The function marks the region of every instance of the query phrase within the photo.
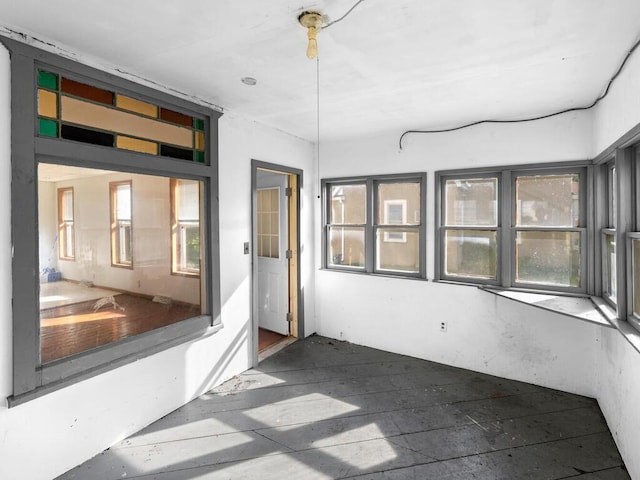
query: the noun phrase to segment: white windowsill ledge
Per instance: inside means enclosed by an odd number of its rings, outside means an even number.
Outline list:
[[[512,300],[538,308],[557,313],[588,322],[611,328],[616,328],[612,321],[610,316],[606,314],[604,310],[589,297],[583,297],[569,296],[546,293],[538,293],[510,290],[504,290],[487,287],[479,287],[481,290]]]

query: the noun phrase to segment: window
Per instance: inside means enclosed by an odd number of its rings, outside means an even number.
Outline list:
[[[74,196],[72,187],[58,188],[58,229],[59,251],[59,258],[65,260],[74,260],[75,256],[75,243],[74,220]]]
[[[478,178],[453,178],[444,180],[444,194],[445,198],[442,230],[444,250],[443,274],[451,278],[477,278],[495,282],[497,278],[498,210],[498,176],[486,176]]]
[[[177,274],[197,276],[200,272],[200,182],[191,180],[177,179],[171,178],[171,207],[172,229],[172,273]]]
[[[8,399],[11,407],[80,380],[204,334],[220,322],[217,179],[217,112],[133,83],[13,41],[1,39],[12,53],[12,95],[26,107],[12,110],[12,147],[13,325],[13,395]],[[174,266],[188,274],[172,275]]]
[[[482,170],[438,173],[439,200],[439,240],[436,250],[438,259],[436,279],[527,288],[566,291],[586,291],[585,265],[586,261],[586,214],[584,190],[587,172],[583,167],[555,167],[532,170],[508,169],[498,171]]]
[[[425,225],[423,204],[426,187],[426,174],[410,174],[355,178],[323,180],[323,190],[325,194],[324,231],[324,267],[332,269],[424,278]]]
[[[273,188],[262,188],[257,191],[257,223],[258,257],[280,259],[280,187]]]
[[[617,178],[615,164],[611,162],[605,166],[607,183],[606,192],[606,215],[605,228],[602,229],[602,235],[603,255],[602,259],[603,281],[603,297],[614,305],[617,303],[617,275],[616,268],[617,264],[616,249],[616,227],[617,205]]]
[[[619,320],[627,320],[640,330],[640,233],[638,229],[640,222],[640,185],[639,174],[640,151],[637,144],[635,146],[617,149],[602,160],[596,171],[596,198],[595,211],[600,230],[599,254],[601,275],[596,279],[595,286],[596,294],[602,296],[614,310]]]
[[[110,190],[111,226],[111,246],[112,266],[132,267],[133,263],[132,217],[131,194],[131,181],[125,181],[123,182],[111,182],[109,185]]]
[[[514,206],[516,214],[514,256],[515,271],[514,284],[533,286],[541,285],[556,288],[581,288],[581,241],[584,237],[584,231],[581,227],[580,209],[580,173],[551,173],[549,174],[515,174],[515,202]]]

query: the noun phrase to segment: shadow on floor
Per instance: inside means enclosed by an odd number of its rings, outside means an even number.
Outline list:
[[[58,479],[94,479],[151,478],[161,480],[325,478],[394,479],[580,479],[630,479],[595,400],[320,337],[313,336],[290,345],[252,369],[232,379],[64,475]]]

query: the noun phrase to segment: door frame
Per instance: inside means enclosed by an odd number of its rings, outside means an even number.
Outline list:
[[[297,288],[298,338],[304,338],[305,333],[304,322],[304,300],[301,285],[300,238],[300,209],[301,205],[300,194],[303,184],[303,170],[282,165],[251,159],[251,273],[251,302],[252,364],[255,368],[258,364],[258,329],[259,325],[258,318],[258,276],[257,271],[258,267],[257,256],[257,227],[256,223],[257,201],[257,173],[258,169],[268,170],[286,175],[293,175],[297,177],[296,188],[296,199],[295,212],[289,211],[289,215],[295,214],[295,232],[296,246],[295,250],[298,256],[296,264],[297,272]],[[287,236],[291,239],[290,222],[288,220]],[[290,293],[288,289],[288,296],[290,299]]]

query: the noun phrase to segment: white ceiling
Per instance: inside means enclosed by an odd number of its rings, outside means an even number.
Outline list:
[[[590,104],[601,92],[640,33],[640,0],[364,0],[343,20],[323,30],[318,37],[320,56],[320,98],[321,138],[327,139],[420,128],[444,128],[484,119],[514,119]],[[109,67],[113,66],[293,134],[312,140],[316,139],[316,62],[305,58],[306,32],[297,22],[299,12],[316,9],[333,20],[343,15],[357,0],[220,0],[212,1],[126,0],[97,1],[75,0],[0,0],[0,25],[70,49]],[[254,76],[259,82],[252,87],[240,83],[242,76]]]

